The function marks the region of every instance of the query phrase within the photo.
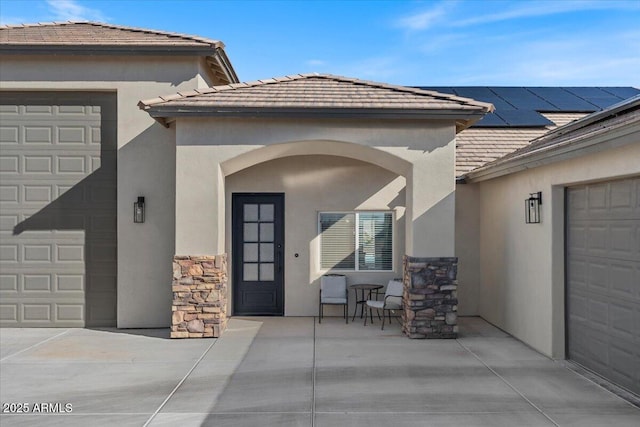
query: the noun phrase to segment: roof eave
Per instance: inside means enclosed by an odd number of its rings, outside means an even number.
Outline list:
[[[217,42],[209,47],[205,46],[147,45],[108,45],[44,44],[40,45],[0,44],[0,54],[11,55],[101,55],[133,55],[144,56],[159,55],[182,56],[201,56],[206,58],[207,63],[213,74],[219,78],[222,84],[238,83],[239,81],[236,73],[224,50],[224,43]]]
[[[127,55],[156,55],[160,54],[183,55],[212,56],[212,49],[215,55],[220,48],[216,46],[212,47],[202,46],[150,45],[89,45],[67,44],[54,44],[50,45],[44,44],[40,45],[0,44],[0,54],[31,55],[45,54],[49,55],[53,54],[66,55],[112,55],[116,54]]]
[[[327,118],[350,118],[359,119],[374,118],[381,119],[456,120],[456,126],[467,126],[478,120],[484,115],[483,111],[456,110],[392,109],[341,108],[272,108],[250,107],[193,107],[175,106],[171,107],[149,106],[141,101],[138,105],[141,109],[147,111],[153,118],[202,117],[248,117]]]

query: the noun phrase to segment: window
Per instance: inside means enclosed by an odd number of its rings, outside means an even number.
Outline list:
[[[324,269],[365,271],[391,271],[393,267],[393,212],[354,212],[340,213],[320,212],[319,217],[320,249],[320,266]]]

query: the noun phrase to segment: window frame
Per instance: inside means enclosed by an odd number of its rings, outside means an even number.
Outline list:
[[[365,273],[382,273],[395,272],[396,266],[395,254],[396,252],[396,214],[394,210],[374,210],[342,211],[332,210],[330,211],[317,211],[317,218],[318,250],[317,262],[318,260],[319,271],[324,272],[332,271],[333,272],[342,272],[346,273],[350,272]],[[355,264],[354,269],[322,268],[322,235],[321,214],[355,214],[354,226],[355,244]],[[383,270],[359,269],[360,244],[360,237],[359,226],[360,214],[377,214],[376,213],[391,214],[391,269],[387,270]]]

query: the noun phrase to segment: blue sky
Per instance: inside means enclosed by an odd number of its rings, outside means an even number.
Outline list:
[[[116,0],[102,1],[67,0],[0,0],[0,21],[4,24],[69,20],[91,20],[123,25],[193,34],[225,41],[227,52],[241,80],[245,81],[304,72],[329,73],[405,85],[493,85],[590,86],[605,85],[640,86],[640,1],[580,1],[576,0],[544,1],[269,1],[171,1],[167,0],[139,1]]]

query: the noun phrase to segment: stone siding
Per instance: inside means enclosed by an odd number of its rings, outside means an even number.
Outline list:
[[[227,325],[227,262],[226,255],[206,256],[176,256],[173,261],[173,279],[172,286],[173,296],[171,338],[199,338],[220,337]]]
[[[456,338],[458,330],[457,321],[457,258],[420,258],[405,256],[403,262],[403,273],[404,293],[403,298],[404,308],[402,317],[403,323],[403,332],[410,338]]]

